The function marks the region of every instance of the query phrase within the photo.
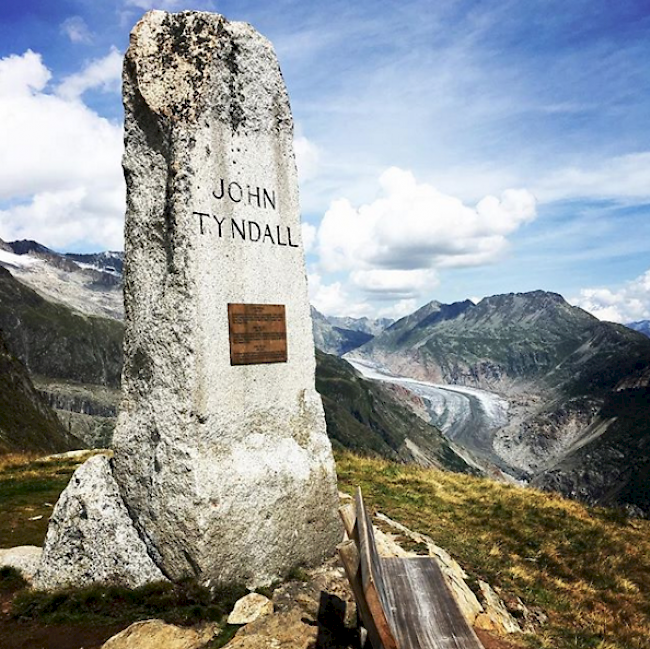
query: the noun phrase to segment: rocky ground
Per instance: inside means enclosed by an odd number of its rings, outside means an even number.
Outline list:
[[[193,627],[181,627],[155,620],[137,622],[129,626],[114,624],[85,625],[73,624],[44,624],[37,621],[21,622],[12,618],[12,601],[16,594],[0,592],[0,646],[4,649],[123,649],[209,649],[223,646],[233,649],[351,649],[360,645],[356,622],[356,607],[346,577],[335,557],[317,568],[301,573],[273,590],[270,600],[261,595],[250,595],[239,601],[225,626],[212,623],[202,623]],[[451,556],[425,536],[414,532],[385,516],[378,514],[375,520],[379,552],[384,556],[409,556],[428,554],[437,560],[466,617],[474,626],[486,649],[516,649],[519,645],[507,639],[520,637],[521,632],[534,633],[536,625],[543,621],[543,615],[528,610],[521,601],[504,603],[499,596],[488,584],[480,583],[478,597],[466,583],[467,575]],[[0,565],[18,568],[27,580],[31,580],[41,551],[36,546],[0,551]],[[509,608],[518,612],[516,620]]]

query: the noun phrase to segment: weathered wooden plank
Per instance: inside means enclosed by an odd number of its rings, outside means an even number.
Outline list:
[[[400,649],[484,649],[462,614],[435,560],[428,557],[382,559],[382,563],[386,592],[393,608],[393,629]]]
[[[353,540],[348,540],[337,546],[337,549],[353,592],[357,606],[358,617],[360,618],[372,644],[373,649],[383,649],[383,644],[380,635],[368,606],[363,589],[361,580],[359,556],[356,544]]]
[[[395,626],[392,622],[393,612],[385,589],[381,563],[377,550],[370,518],[365,508],[360,488],[358,487],[355,500],[356,506],[356,527],[358,531],[360,570],[363,590],[369,611],[374,621],[383,645],[384,649],[399,649],[392,630]]]
[[[356,514],[354,505],[350,503],[342,506],[338,510],[348,537],[358,543],[358,531],[356,528]]]

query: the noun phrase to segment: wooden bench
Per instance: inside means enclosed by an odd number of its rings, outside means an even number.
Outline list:
[[[359,618],[366,630],[373,649],[483,649],[482,645],[465,619],[452,594],[436,561],[429,557],[393,558],[380,558],[377,551],[371,520],[364,506],[361,490],[357,489],[355,504],[345,505],[339,509],[349,539],[338,546],[338,551],[354,594]]]

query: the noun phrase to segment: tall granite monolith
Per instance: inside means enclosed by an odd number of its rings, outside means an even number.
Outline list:
[[[300,223],[291,109],[273,46],[248,24],[227,21],[223,16],[200,12],[169,13],[151,10],[134,28],[124,64],[125,148],[123,163],[127,185],[125,240],[125,364],[123,374],[123,399],[116,429],[111,470],[130,521],[154,565],[172,581],[189,575],[211,585],[241,580],[251,585],[266,583],[300,564],[314,564],[332,552],[340,539],[335,468],[320,398],[315,389],[315,360]],[[64,520],[48,535],[40,585],[47,587],[70,525]],[[114,581],[126,581],[117,570]],[[127,579],[137,580],[131,567]]]
[[[128,192],[125,237],[125,341],[124,396],[115,436],[114,474],[136,526],[156,564],[173,580],[190,574],[215,583],[242,579],[260,584],[300,563],[314,563],[333,551],[339,536],[335,469],[319,394],[315,390],[315,360],[300,222],[297,176],[293,148],[293,121],[285,86],[272,45],[249,25],[208,13],[151,11],[134,27],[124,65],[125,151],[123,162]]]

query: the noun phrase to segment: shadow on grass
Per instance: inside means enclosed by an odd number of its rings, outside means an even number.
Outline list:
[[[221,622],[232,609],[236,601],[248,592],[243,585],[224,586],[214,591],[200,585],[193,580],[188,579],[177,583],[159,582],[132,589],[119,586],[93,586],[80,589],[67,589],[50,592],[19,589],[13,600],[11,614],[13,619],[21,622],[34,621],[43,624],[103,624],[115,622],[130,622],[154,618],[161,619],[169,623],[184,626],[206,621]],[[0,589],[6,581],[0,578]]]

